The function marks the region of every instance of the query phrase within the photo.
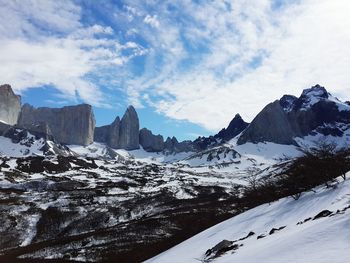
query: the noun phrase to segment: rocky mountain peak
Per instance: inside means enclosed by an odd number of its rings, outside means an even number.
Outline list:
[[[329,97],[329,93],[327,91],[324,87],[319,85],[320,84],[316,84],[316,85],[308,89],[304,89],[301,95],[301,97],[305,96],[310,97],[327,98]]]
[[[139,121],[137,113],[133,106],[129,106],[121,119],[118,117],[109,125],[102,126],[95,129],[94,140],[98,142],[106,143],[109,147],[117,149],[121,149],[132,150],[139,149]]]
[[[132,106],[128,106],[128,107],[120,122],[120,148],[128,150],[132,150],[139,149],[139,121],[137,113],[134,107]]]
[[[248,125],[249,124],[245,122],[240,115],[241,114],[236,114],[229,124],[227,128],[222,129],[218,134],[214,136],[214,138],[219,139],[220,139],[223,141],[229,141],[243,131]]]
[[[249,142],[257,143],[266,141],[283,144],[291,144],[295,143],[294,138],[301,137],[314,133],[319,133],[325,135],[342,136],[345,129],[350,128],[350,108],[347,104],[340,101],[334,97],[323,87],[319,85],[315,85],[309,89],[305,89],[299,98],[289,95],[284,95],[281,99],[267,105],[254,119],[247,129],[243,133],[238,140],[238,144]]]
[[[280,104],[283,109],[288,112],[292,110],[295,103],[295,102],[298,98],[292,95],[284,95],[280,100]]]
[[[164,150],[164,143],[163,136],[159,135],[155,135],[149,130],[145,128],[144,128],[140,130],[139,138],[140,144],[143,148],[145,150],[151,152],[160,152]]]

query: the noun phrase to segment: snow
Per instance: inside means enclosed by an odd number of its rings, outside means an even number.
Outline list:
[[[339,146],[338,148],[346,147],[350,147],[350,127],[349,129],[343,130],[344,135],[340,137],[329,135],[325,136],[325,135],[319,133],[302,137],[297,137],[294,139],[298,144],[303,146],[306,147],[313,147],[317,146],[317,142],[321,142],[334,143]]]
[[[151,263],[164,262],[170,263],[174,262],[203,262],[206,251],[225,239],[232,241],[246,236],[252,230],[255,235],[237,243],[244,245],[233,253],[230,251],[213,261],[217,263],[240,262],[250,263],[255,262],[277,263],[282,262],[336,262],[340,263],[350,262],[350,236],[348,231],[350,224],[350,209],[330,217],[325,217],[308,221],[302,224],[297,223],[314,216],[323,210],[338,211],[350,205],[350,180],[339,183],[336,189],[320,186],[313,192],[304,193],[298,201],[290,197],[284,198],[270,204],[265,204],[247,211],[208,229],[197,235],[151,259],[145,262]],[[273,228],[278,228],[283,226],[287,227],[269,236],[269,231]],[[257,239],[257,235],[266,234],[265,238]]]
[[[350,111],[350,106],[343,102],[342,102],[337,98],[328,93],[328,94],[327,98],[323,98],[322,96],[324,93],[325,92],[321,89],[319,89],[313,90],[309,89],[302,93],[307,96],[307,100],[304,104],[303,102],[303,107],[300,109],[304,111],[308,109],[313,105],[317,103],[322,100],[335,103],[338,108],[339,111]]]
[[[82,156],[90,157],[94,158],[98,158],[103,157],[105,156],[107,152],[106,153],[107,148],[104,144],[95,142],[87,146],[75,145],[68,145],[68,149],[69,148],[74,152]]]
[[[119,157],[135,159],[138,161],[146,163],[171,163],[185,158],[194,153],[192,152],[185,152],[174,154],[166,154],[159,152],[146,152],[140,145],[140,149],[136,150],[129,151],[122,149],[111,149],[117,154],[117,158]],[[72,145],[68,145],[69,148],[76,153],[82,156],[96,158],[106,157],[107,153],[107,149],[108,147],[104,144],[95,142],[88,146]]]
[[[34,143],[29,147],[20,143],[14,143],[8,138],[0,136],[0,143],[1,147],[0,151],[0,155],[14,157],[20,157],[34,155],[43,155],[43,153],[40,149],[42,148],[44,144],[44,140],[42,139],[38,140],[34,140]],[[33,135],[29,134],[27,140],[34,139],[36,138]]]

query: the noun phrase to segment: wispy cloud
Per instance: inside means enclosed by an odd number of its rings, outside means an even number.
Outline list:
[[[20,92],[28,88],[46,85],[51,85],[61,92],[64,97],[69,100],[74,100],[77,96],[84,101],[97,106],[108,107],[108,100],[91,76],[98,74],[112,67],[116,69],[122,66],[134,57],[144,55],[146,50],[134,42],[121,43],[115,38],[113,29],[109,26],[93,25],[85,25],[81,23],[81,8],[71,1],[53,1],[49,0],[37,1],[10,1],[0,0],[0,56],[2,61],[0,68],[1,82],[11,83],[16,91]]]
[[[152,16],[148,14],[144,19],[144,21],[145,23],[150,25],[156,28],[157,28],[161,25],[160,24],[157,18],[157,15],[154,15]]]
[[[213,131],[225,126],[237,111],[250,120],[268,103],[287,93],[298,95],[302,89],[317,83],[322,84],[345,99],[349,89],[350,50],[348,46],[350,42],[350,16],[350,7],[346,0],[329,1],[325,0],[315,0],[291,1],[285,4],[276,5],[275,1],[263,0],[261,1],[213,1],[202,3],[191,1],[181,1],[171,4],[167,2],[158,5],[160,26],[153,34],[154,41],[150,37],[149,42],[157,51],[152,55],[160,57],[164,60],[159,71],[148,72],[128,83],[138,91],[130,94],[135,100],[135,94],[148,93],[153,100],[145,102],[141,96],[136,97],[143,102],[148,103],[168,117],[197,123]],[[170,4],[173,14],[167,13]],[[155,58],[149,57],[149,61]]]
[[[56,87],[68,98],[78,95],[84,100],[95,105],[108,106],[108,97],[104,93],[115,89],[124,93],[126,100],[138,107],[150,107],[171,119],[187,121],[198,124],[212,131],[216,131],[227,125],[231,118],[238,112],[249,121],[268,103],[287,93],[298,95],[302,89],[317,83],[322,84],[342,98],[348,99],[350,58],[350,16],[350,6],[347,0],[302,0],[288,1],[272,0],[192,1],[188,0],[170,1],[166,0],[160,1],[125,0],[117,4],[111,0],[79,6],[79,2],[65,1],[10,1],[0,0],[0,58],[0,74],[4,81],[12,83],[17,90],[48,84]],[[88,23],[82,19],[84,12],[96,17],[89,17]]]

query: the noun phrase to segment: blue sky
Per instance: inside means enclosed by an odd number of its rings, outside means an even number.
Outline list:
[[[303,89],[319,83],[341,99],[349,100],[350,38],[350,6],[346,0],[267,0],[195,1],[185,0],[169,1],[143,0],[105,1],[81,0],[28,0],[16,1],[0,0],[0,56],[2,60],[0,67],[1,83],[9,83],[22,96],[22,100],[36,106],[58,107],[80,103],[88,103],[94,106],[97,126],[111,123],[117,115],[121,116],[128,105],[133,104],[139,114],[141,125],[165,136],[175,135],[182,140],[215,133],[227,125],[235,114],[239,113],[249,122],[268,103],[286,94],[299,95]]]

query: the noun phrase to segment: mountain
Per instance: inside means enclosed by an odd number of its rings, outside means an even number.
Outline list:
[[[244,130],[245,130],[249,123],[246,123],[239,114],[236,114],[234,118],[232,119],[227,128],[224,128],[218,133],[213,136],[205,137],[198,137],[195,141],[194,139],[193,143],[195,146],[194,148],[198,150],[206,150],[211,147],[217,146],[228,141],[232,139],[238,135]]]
[[[282,179],[289,175],[288,170],[309,149],[323,146],[326,153],[350,147],[349,104],[340,102],[321,87],[316,86],[303,92],[299,98],[287,95],[265,107],[249,125],[237,113],[228,126],[216,135],[180,142],[174,137],[168,137],[165,141],[161,135],[156,135],[146,128],[139,130],[139,120],[136,110],[130,105],[121,119],[117,117],[113,123],[93,130],[94,142],[87,145],[63,145],[56,137],[69,132],[70,120],[82,114],[77,106],[66,109],[45,109],[23,106],[20,119],[28,115],[29,122],[22,120],[12,125],[0,121],[0,214],[0,262],[38,262],[49,259],[58,262],[80,261],[103,262],[140,262],[156,256],[150,262],[254,262],[254,255],[262,262],[285,262],[294,260],[292,253],[303,256],[310,262],[329,260],[334,253],[339,253],[340,263],[347,255],[348,239],[344,230],[347,224],[349,181],[333,180],[326,185],[309,188],[310,182],[299,175],[312,174],[314,178],[323,178],[329,168],[312,163],[321,176],[314,172],[304,172],[303,165],[298,165],[296,170],[301,172],[290,185],[284,185]],[[335,173],[346,172],[338,159],[331,159]],[[72,127],[74,134],[83,129],[80,124]],[[47,120],[48,116],[59,119],[53,123]],[[348,164],[348,154],[340,162]],[[303,193],[294,193],[294,189],[302,189]],[[316,255],[316,246],[323,249]],[[336,236],[343,242],[338,244]]]
[[[100,127],[96,127],[95,130],[94,141],[105,143],[109,146],[116,149],[121,149],[132,150],[139,149],[139,120],[136,111],[133,106],[129,106],[123,116],[121,120],[118,116],[112,124]]]
[[[155,135],[149,130],[145,128],[144,128],[140,130],[139,138],[140,144],[143,148],[144,149],[149,152],[162,152],[164,149],[164,141],[163,136],[159,135]]]
[[[314,134],[320,134],[326,136],[330,135],[337,137],[342,137],[345,131],[350,128],[350,106],[340,101],[327,92],[325,88],[317,85],[309,89],[305,89],[299,98],[289,95],[284,95],[281,99],[269,104],[256,116],[248,127],[238,139],[238,144],[243,144],[249,142],[257,143],[266,141],[283,144],[296,144],[295,138]]]
[[[42,123],[46,123],[50,129],[50,130],[57,141],[64,144],[90,145],[93,141],[93,134],[95,126],[95,120],[91,105],[84,104],[73,106],[68,106],[61,108],[46,108],[48,107],[35,108],[27,104],[23,104],[18,122],[18,126],[26,128],[31,125]]]

